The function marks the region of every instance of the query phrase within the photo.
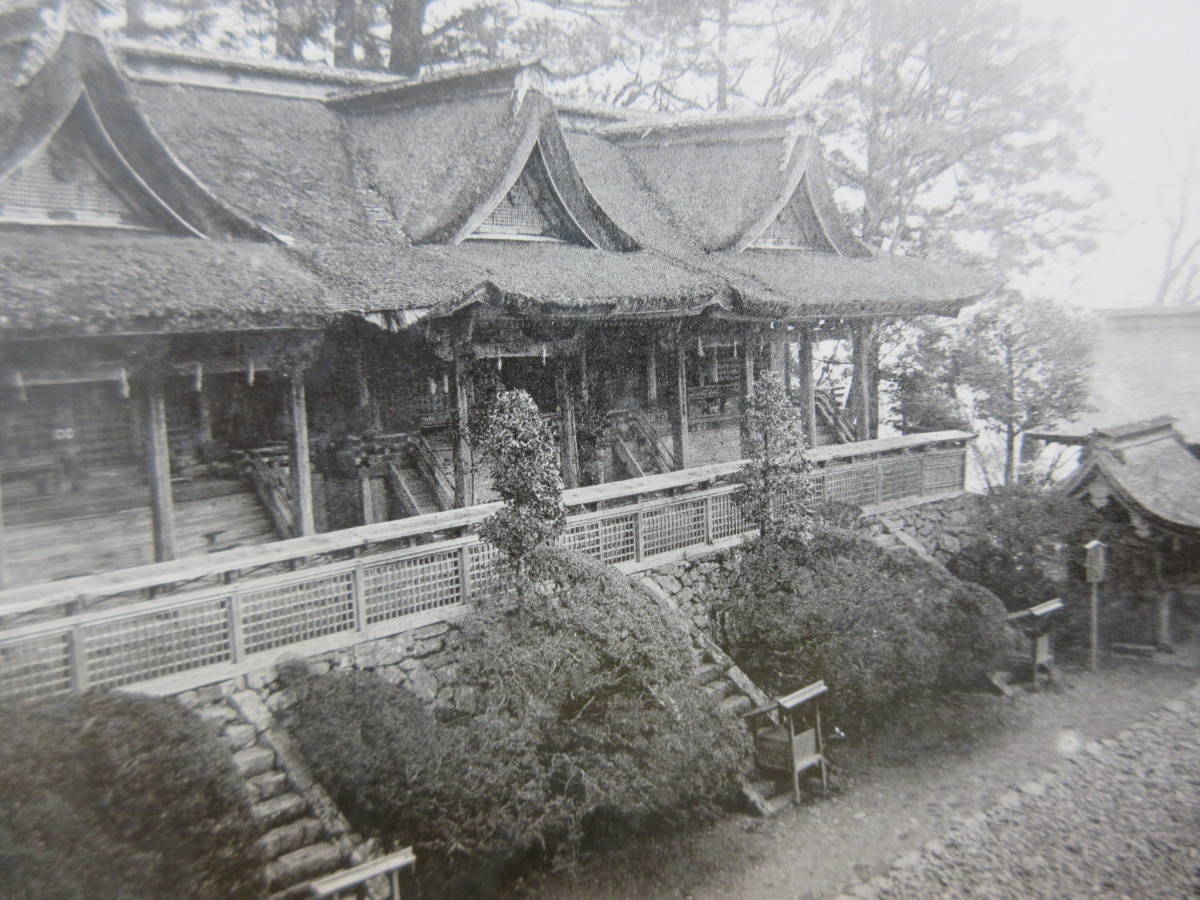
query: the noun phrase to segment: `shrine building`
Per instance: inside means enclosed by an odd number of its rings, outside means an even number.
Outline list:
[[[416,78],[237,59],[134,43],[108,44],[87,22],[68,22],[60,33],[8,15],[0,63],[0,587],[10,588],[445,511],[495,499],[472,445],[488,394],[503,386],[526,388],[555,426],[568,488],[639,478],[740,459],[739,410],[757,374],[775,370],[792,391],[813,447],[875,442],[873,331],[886,320],[928,314],[952,316],[993,287],[979,274],[916,258],[879,255],[852,236],[833,201],[814,127],[794,112],[668,117],[556,100],[537,61],[448,70]],[[853,366],[840,380],[821,368],[820,346],[849,341]]]

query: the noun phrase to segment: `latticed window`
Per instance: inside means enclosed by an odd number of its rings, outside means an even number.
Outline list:
[[[794,196],[784,207],[776,218],[750,246],[760,248],[779,248],[813,250],[830,250],[828,242],[815,219],[801,208]]]
[[[584,241],[550,184],[540,150],[535,147],[521,174],[508,193],[480,224],[470,237],[477,238],[512,238],[580,243]]]
[[[102,225],[139,225],[138,217],[122,199],[107,185],[85,151],[74,140],[59,133],[44,148],[0,183],[0,219],[31,221],[72,222]]]

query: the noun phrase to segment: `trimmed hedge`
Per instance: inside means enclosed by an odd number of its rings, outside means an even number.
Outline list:
[[[414,844],[422,861],[417,874],[428,896],[478,897],[490,894],[518,865],[568,861],[588,842],[705,819],[733,797],[750,755],[742,724],[721,715],[690,677],[694,665],[688,637],[649,599],[636,592],[623,577],[581,557],[558,550],[542,550],[530,558],[531,582],[520,605],[477,612],[465,622],[459,680],[477,686],[478,714],[434,715],[406,690],[369,671],[300,677],[293,686],[298,699],[288,724],[317,775],[358,830],[395,845]]]
[[[5,897],[52,898],[260,898],[265,892],[262,860],[257,845],[260,830],[251,823],[249,806],[228,750],[199,719],[173,699],[96,693],[1,709],[0,714],[11,726],[0,743],[0,876]]]
[[[724,606],[718,608],[727,649],[743,669],[766,690],[778,694],[790,692],[816,679],[824,679],[832,689],[828,705],[835,716],[855,716],[863,723],[907,696],[933,689],[949,689],[976,684],[995,664],[1006,644],[1003,604],[986,589],[961,581],[910,553],[887,552],[856,533],[824,527],[809,542],[761,541],[744,551],[737,577],[731,582]]]

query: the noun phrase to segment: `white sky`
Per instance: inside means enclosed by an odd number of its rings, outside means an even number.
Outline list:
[[[1112,192],[1102,214],[1108,230],[1095,253],[1059,266],[1049,267],[1030,280],[1029,287],[1061,300],[1098,308],[1139,305],[1152,301],[1166,247],[1166,228],[1161,210],[1164,200],[1176,201],[1185,156],[1200,136],[1200,0],[1023,0],[1031,16],[1062,19],[1070,27],[1069,52],[1076,74],[1094,89],[1088,118],[1092,135],[1102,141],[1092,161]],[[1193,187],[1193,232],[1200,236],[1200,185]]]

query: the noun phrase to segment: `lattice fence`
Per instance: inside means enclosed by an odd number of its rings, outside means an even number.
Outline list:
[[[494,548],[471,535],[312,567],[106,611],[83,614],[0,632],[0,699],[22,699],[101,687],[119,687],[219,665],[235,668],[249,657],[283,648],[312,649],[315,642],[342,646],[404,630],[412,616],[455,607],[505,591],[504,562]],[[570,516],[560,543],[604,563],[634,563],[744,535],[749,529],[735,501],[736,485],[728,484]],[[813,476],[819,497],[864,505],[901,497],[935,493],[962,486],[966,452],[962,449],[885,456],[816,471]]]

